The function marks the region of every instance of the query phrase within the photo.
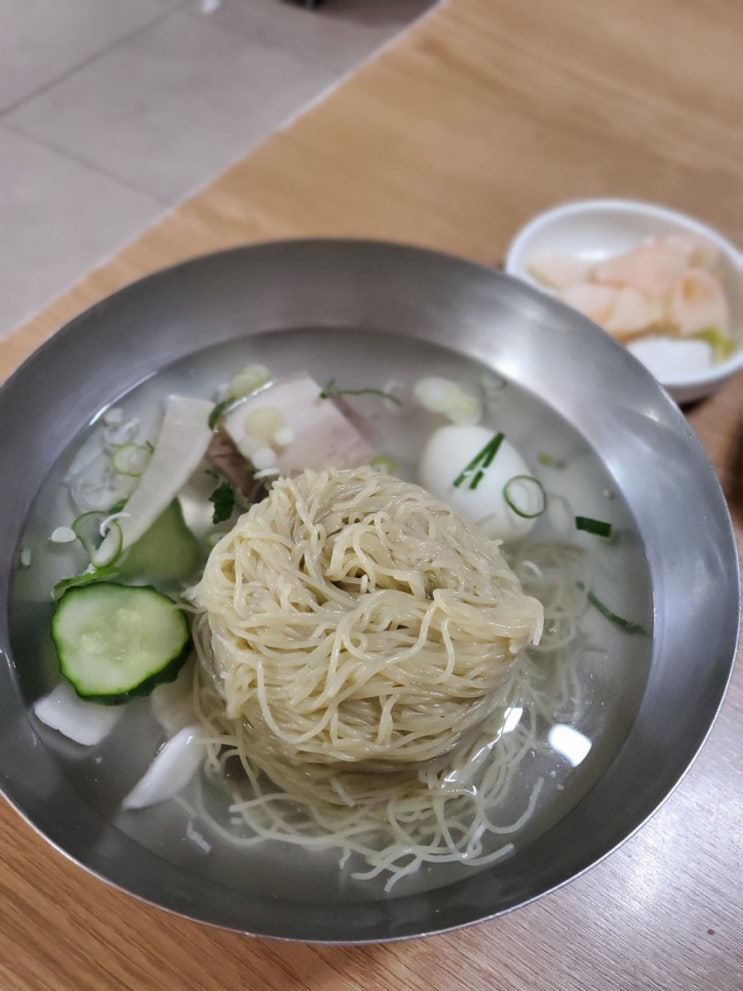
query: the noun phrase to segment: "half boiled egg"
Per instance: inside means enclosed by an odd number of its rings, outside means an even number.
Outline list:
[[[419,465],[419,479],[424,488],[456,511],[466,520],[476,525],[489,537],[506,541],[526,536],[545,507],[544,491],[519,452],[505,437],[479,425],[446,425],[434,431],[424,447]]]

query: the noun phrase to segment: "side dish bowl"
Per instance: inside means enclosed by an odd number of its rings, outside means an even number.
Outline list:
[[[737,248],[717,231],[689,216],[662,206],[632,200],[614,199],[599,199],[563,203],[537,216],[514,237],[506,256],[505,271],[544,291],[549,292],[530,271],[533,259],[545,253],[561,252],[593,263],[629,251],[645,240],[671,234],[690,235],[703,238],[717,249],[721,282],[728,301],[732,336],[735,342],[733,353],[712,365],[699,360],[698,353],[691,351],[677,363],[667,348],[646,354],[646,361],[658,380],[678,402],[683,404],[705,398],[743,368],[743,256]]]
[[[718,480],[686,419],[649,373],[618,344],[584,318],[521,281],[453,257],[403,246],[369,242],[318,240],[257,245],[200,258],[143,279],[77,317],[30,357],[0,390],[2,438],[0,603],[0,785],[10,804],[57,849],[100,878],[146,901],[194,919],[256,935],[321,942],[372,942],[432,934],[491,918],[547,894],[584,872],[633,835],[678,785],[709,732],[725,693],[733,663],[739,623],[738,563],[732,528]],[[30,644],[14,635],[12,596],[29,508],[61,455],[106,407],[160,374],[167,387],[172,366],[193,377],[205,353],[216,347],[251,356],[260,346],[276,354],[292,353],[296,368],[306,360],[333,362],[333,372],[356,381],[366,373],[365,356],[376,353],[416,368],[418,349],[436,348],[437,360],[464,359],[535,397],[601,464],[633,522],[632,537],[649,577],[652,636],[622,638],[611,663],[635,670],[640,650],[649,663],[639,684],[637,712],[600,775],[579,801],[509,858],[451,883],[408,894],[348,899],[341,890],[334,899],[306,880],[302,859],[277,860],[276,874],[254,883],[250,872],[214,874],[207,849],[187,851],[182,834],[154,842],[119,827],[114,801],[108,806],[82,787],[74,752],[64,761],[29,711],[39,693]],[[335,341],[334,355],[317,343]],[[93,787],[106,787],[91,771]]]

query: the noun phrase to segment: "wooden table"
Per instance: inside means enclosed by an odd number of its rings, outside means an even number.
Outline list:
[[[5,341],[0,349],[0,373],[8,373],[32,348],[82,308],[134,278],[187,256],[250,241],[309,235],[368,236],[427,245],[489,263],[498,262],[515,230],[534,213],[563,199],[601,195],[640,197],[687,210],[743,245],[743,48],[743,4],[729,0],[448,0],[323,100],[173,212]],[[4,864],[0,882],[0,987],[5,991],[184,988],[369,989],[669,989],[743,989],[743,672],[739,669],[712,735],[690,773],[651,822],[606,861],[558,892],[499,920],[430,939],[367,947],[317,947],[259,940],[210,929],[156,910],[95,880],[50,848],[6,805],[0,812]],[[724,485],[740,543],[743,538],[743,406],[740,377],[688,414]]]

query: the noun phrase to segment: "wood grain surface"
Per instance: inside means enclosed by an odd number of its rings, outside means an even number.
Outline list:
[[[731,0],[447,0],[325,98],[203,189],[0,344],[0,375],[6,375],[61,324],[97,300],[146,273],[192,255],[247,242],[312,235],[373,237],[425,245],[491,264],[502,259],[509,240],[529,216],[564,199],[597,196],[634,196],[690,212],[743,246],[743,4]],[[88,875],[46,844],[7,804],[0,809],[0,988],[4,991],[111,989],[382,989],[575,989],[741,991],[743,985],[743,676],[739,666],[720,716],[694,766],[667,802],[623,848],[561,890],[498,920],[428,939],[364,947],[307,946],[255,939],[202,926],[150,907]],[[743,382],[740,376],[688,414],[720,478],[743,551]]]

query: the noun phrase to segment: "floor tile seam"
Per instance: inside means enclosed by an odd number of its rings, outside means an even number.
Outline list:
[[[62,148],[54,142],[40,137],[14,122],[7,121],[0,118],[0,131],[4,130],[49,152],[79,167],[95,173],[129,192],[135,193],[148,199],[154,205],[165,207],[171,207],[175,199],[160,195],[119,175],[109,171],[81,155],[71,152],[66,148]]]
[[[204,13],[199,9],[194,8],[192,4],[187,4],[185,8],[181,8],[181,12],[194,19],[202,19],[222,34],[234,40],[236,36],[254,48],[259,48],[269,53],[293,60],[301,66],[313,69],[322,69],[339,74],[344,71],[338,63],[318,58],[306,57],[287,48],[283,48],[262,38],[256,41],[249,33],[235,29],[231,30],[210,18],[210,13]]]
[[[431,0],[429,7],[408,22],[398,26],[389,37],[375,44],[364,54],[357,57],[355,62],[350,66],[335,60],[318,57],[308,57],[287,48],[283,48],[262,38],[258,43],[247,33],[236,28],[232,30],[222,26],[215,19],[209,22],[224,34],[234,38],[237,33],[244,41],[292,59],[311,68],[321,68],[337,74],[339,79],[344,78],[388,48],[406,31],[426,18],[437,8],[446,5],[449,0]],[[195,18],[208,18],[211,12],[205,14],[201,9],[197,9],[187,2],[185,8],[180,8],[186,15]],[[311,15],[316,12],[304,11]],[[303,13],[298,8],[298,13]]]
[[[352,65],[343,70],[337,67],[323,66],[313,63],[312,67],[316,69],[321,68],[332,76],[312,95],[297,101],[298,105],[283,116],[277,122],[250,141],[240,150],[232,154],[227,155],[222,163],[209,170],[185,192],[178,195],[173,200],[159,199],[171,210],[175,210],[204,191],[221,176],[233,168],[243,159],[253,154],[271,137],[286,131],[303,116],[313,111],[339,88],[359,69],[370,63],[388,48],[395,44],[407,26],[403,26],[384,42],[372,49]],[[410,23],[415,24],[427,16],[430,11],[446,0],[435,0],[430,9]],[[266,45],[261,45],[273,51],[281,51]],[[225,29],[219,28],[224,33],[230,35]]]
[[[111,52],[152,28],[166,19],[181,11],[190,4],[190,0],[181,0],[178,4],[164,11],[147,21],[82,59],[53,79],[46,82],[36,89],[4,108],[0,107],[0,122],[7,123],[4,118],[20,109],[26,104],[46,93]]]
[[[47,136],[40,134],[34,127],[0,113],[0,127],[84,168],[88,169],[130,191],[146,197],[153,202],[170,207],[193,195],[194,189],[200,189],[241,157],[253,150],[275,131],[283,129],[330,91],[347,72],[338,68],[307,61],[269,45],[255,43],[242,34],[241,39],[252,47],[276,54],[314,72],[322,72],[328,77],[319,83],[317,91],[308,96],[297,98],[294,106],[288,109],[269,127],[265,128],[237,152],[226,154],[224,161],[207,170],[205,178],[199,179],[185,191],[179,190],[170,195],[159,192],[115,170],[108,169],[85,155],[83,151],[77,152]],[[76,68],[58,79],[59,83],[140,34],[172,16],[190,12],[193,0],[184,0],[178,6],[170,9],[141,29],[131,33],[119,42],[101,50],[99,54],[78,64]],[[234,38],[235,34],[210,21],[209,30],[216,29],[218,36]],[[194,12],[194,19],[203,19],[204,15]],[[46,90],[54,89],[51,84]]]

